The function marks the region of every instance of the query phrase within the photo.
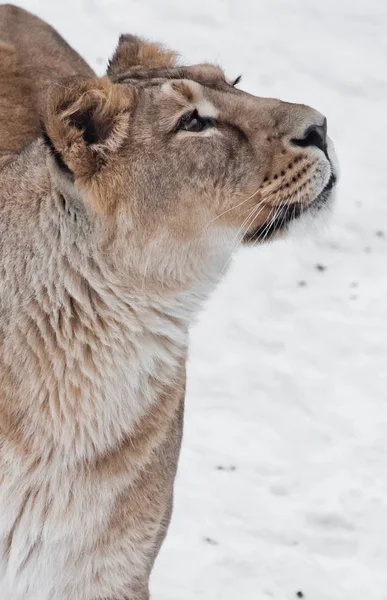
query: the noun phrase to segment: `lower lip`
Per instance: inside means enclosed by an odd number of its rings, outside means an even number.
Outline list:
[[[326,186],[313,202],[308,206],[306,210],[310,208],[320,208],[326,204],[330,197],[330,193],[334,187],[337,180],[336,175],[332,174]]]

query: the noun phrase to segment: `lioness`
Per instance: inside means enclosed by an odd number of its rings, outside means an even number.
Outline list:
[[[170,521],[174,480],[182,433],[186,357],[189,326],[215,284],[238,241],[259,242],[287,229],[290,223],[329,204],[337,176],[325,118],[311,108],[253,96],[239,90],[219,68],[208,64],[180,68],[173,53],[129,35],[121,37],[105,77],[98,78],[48,25],[15,7],[1,6],[0,11],[0,147],[2,157],[0,185],[0,600],[148,600],[148,577]]]

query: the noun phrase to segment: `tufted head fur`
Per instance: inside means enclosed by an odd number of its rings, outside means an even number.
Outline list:
[[[108,65],[107,74],[112,77],[121,75],[126,72],[129,68],[135,67],[152,68],[169,68],[175,66],[177,61],[178,56],[175,52],[165,49],[159,44],[151,42],[146,42],[140,38],[129,34],[125,34],[120,36],[119,42],[116,50]]]

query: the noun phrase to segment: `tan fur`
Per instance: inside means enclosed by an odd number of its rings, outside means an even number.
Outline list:
[[[310,108],[252,96],[232,88],[218,66],[177,67],[174,54],[130,36],[123,36],[105,77],[99,79],[50,27],[20,9],[0,6],[0,150],[3,154],[0,182],[0,598],[6,600],[147,600],[149,575],[170,521],[174,481],[182,432],[188,330],[201,305],[218,280],[238,240],[258,237],[264,240],[272,219],[293,216],[328,198],[320,196],[336,169],[321,149],[294,144],[312,124],[322,124],[322,116]],[[200,133],[178,129],[182,118],[196,110],[200,116],[217,120]]]
[[[16,150],[36,137],[39,132],[39,114],[37,108],[42,101],[49,85],[67,75],[79,75],[94,76],[93,71],[66,43],[52,28],[26,11],[11,5],[1,5],[0,10],[0,94],[2,109],[0,113],[1,149],[3,156],[6,152]]]
[[[121,74],[131,67],[160,68],[167,68],[175,66],[177,59],[177,53],[165,49],[158,44],[150,42],[145,42],[136,36],[128,35],[121,35],[115,54],[109,63],[108,70],[108,76],[116,76]]]

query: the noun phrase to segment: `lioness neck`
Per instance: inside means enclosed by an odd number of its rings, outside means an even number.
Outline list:
[[[196,308],[196,291],[185,290],[151,291],[145,286],[136,288],[116,274],[103,258],[103,253],[91,239],[94,232],[73,207],[66,205],[66,199],[52,187],[47,173],[37,178],[32,187],[28,206],[22,203],[17,208],[17,218],[11,218],[6,202],[0,209],[3,217],[2,238],[3,308],[0,324],[5,347],[1,355],[3,378],[2,385],[4,422],[23,431],[28,443],[38,451],[42,440],[68,460],[81,460],[111,449],[132,432],[136,425],[167,387],[173,385],[186,354],[188,327]],[[15,164],[14,171],[16,188],[17,168]]]

